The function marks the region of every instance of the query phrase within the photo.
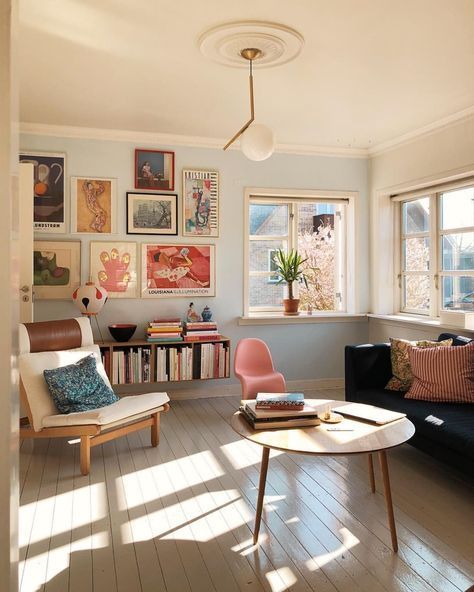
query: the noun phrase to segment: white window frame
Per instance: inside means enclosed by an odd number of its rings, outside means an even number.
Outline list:
[[[470,226],[448,229],[441,229],[441,195],[450,191],[474,186],[474,179],[470,178],[462,181],[444,184],[413,192],[396,195],[391,197],[395,207],[395,218],[396,222],[394,235],[395,241],[395,258],[394,265],[397,272],[397,282],[395,282],[395,301],[397,305],[396,313],[417,315],[438,320],[442,312],[449,312],[449,309],[442,309],[442,277],[474,276],[474,270],[451,271],[442,269],[442,235],[474,231],[474,225]],[[403,285],[403,278],[410,275],[420,275],[424,271],[411,272],[403,271],[403,242],[404,238],[426,237],[430,238],[430,268],[425,274],[429,276],[430,288],[430,304],[429,309],[425,311],[403,307],[404,294]],[[427,232],[416,233],[403,235],[402,203],[414,201],[424,197],[430,200],[429,228]],[[456,310],[461,314],[468,311]]]
[[[283,317],[283,308],[262,307],[260,311],[255,310],[249,311],[249,257],[250,231],[249,208],[250,203],[281,203],[296,202],[345,203],[345,220],[337,222],[338,217],[335,215],[335,225],[340,225],[338,236],[343,232],[345,240],[345,248],[341,253],[339,265],[345,269],[344,279],[340,290],[343,300],[342,306],[343,314],[353,314],[357,312],[357,301],[355,263],[358,258],[358,253],[356,237],[356,221],[358,198],[359,193],[355,191],[332,191],[300,190],[269,188],[244,188],[244,268],[243,289],[244,317],[269,313],[280,313]],[[296,231],[296,217],[290,218],[288,238],[290,243]],[[317,311],[317,315],[326,316],[335,315],[334,311]],[[287,237],[270,236],[261,238],[274,240],[287,239]],[[338,279],[340,278],[342,269],[337,269]]]

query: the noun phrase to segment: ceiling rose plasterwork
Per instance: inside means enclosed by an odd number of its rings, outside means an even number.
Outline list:
[[[238,68],[248,68],[248,62],[242,58],[241,51],[245,48],[258,48],[261,52],[261,56],[255,61],[254,68],[267,68],[282,65],[296,58],[302,50],[304,43],[304,37],[295,30],[282,24],[263,21],[238,21],[215,26],[204,32],[199,38],[198,43],[201,53],[206,57],[221,64]]]

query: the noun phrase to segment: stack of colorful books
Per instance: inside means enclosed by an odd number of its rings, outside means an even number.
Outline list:
[[[189,322],[185,323],[185,328],[184,341],[188,342],[203,341],[219,340],[221,337],[217,328],[217,324],[213,321],[200,321],[196,322]]]
[[[242,401],[242,405],[239,409],[243,417],[250,425],[254,429],[295,428],[316,426],[320,425],[317,409],[309,404],[305,403],[303,393],[258,393],[256,399]]]
[[[151,343],[176,342],[183,342],[182,329],[182,321],[178,318],[158,318],[148,324],[147,331],[147,341]]]

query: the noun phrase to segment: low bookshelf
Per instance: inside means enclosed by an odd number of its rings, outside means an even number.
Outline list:
[[[115,386],[120,386],[134,384],[147,384],[163,382],[180,382],[185,381],[226,378],[230,377],[230,338],[222,337],[218,339],[192,342],[173,342],[151,343],[145,340],[133,340],[126,342],[107,341],[98,343],[103,363],[110,381]]]

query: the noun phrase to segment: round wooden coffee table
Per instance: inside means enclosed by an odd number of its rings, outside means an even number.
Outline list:
[[[361,454],[368,454],[369,478],[372,492],[375,492],[375,484],[372,453],[378,453],[383,480],[384,490],[393,551],[398,552],[397,537],[393,509],[386,450],[401,445],[414,435],[415,428],[411,421],[405,418],[380,426],[358,420],[346,418],[337,426],[349,431],[333,431],[327,428],[335,427],[331,424],[322,424],[316,427],[266,430],[254,430],[237,411],[231,419],[232,428],[243,437],[263,447],[253,541],[257,544],[261,520],[270,448],[291,453],[326,456]],[[306,402],[316,405],[328,402],[314,399]],[[340,407],[344,402],[334,401],[334,405]]]

